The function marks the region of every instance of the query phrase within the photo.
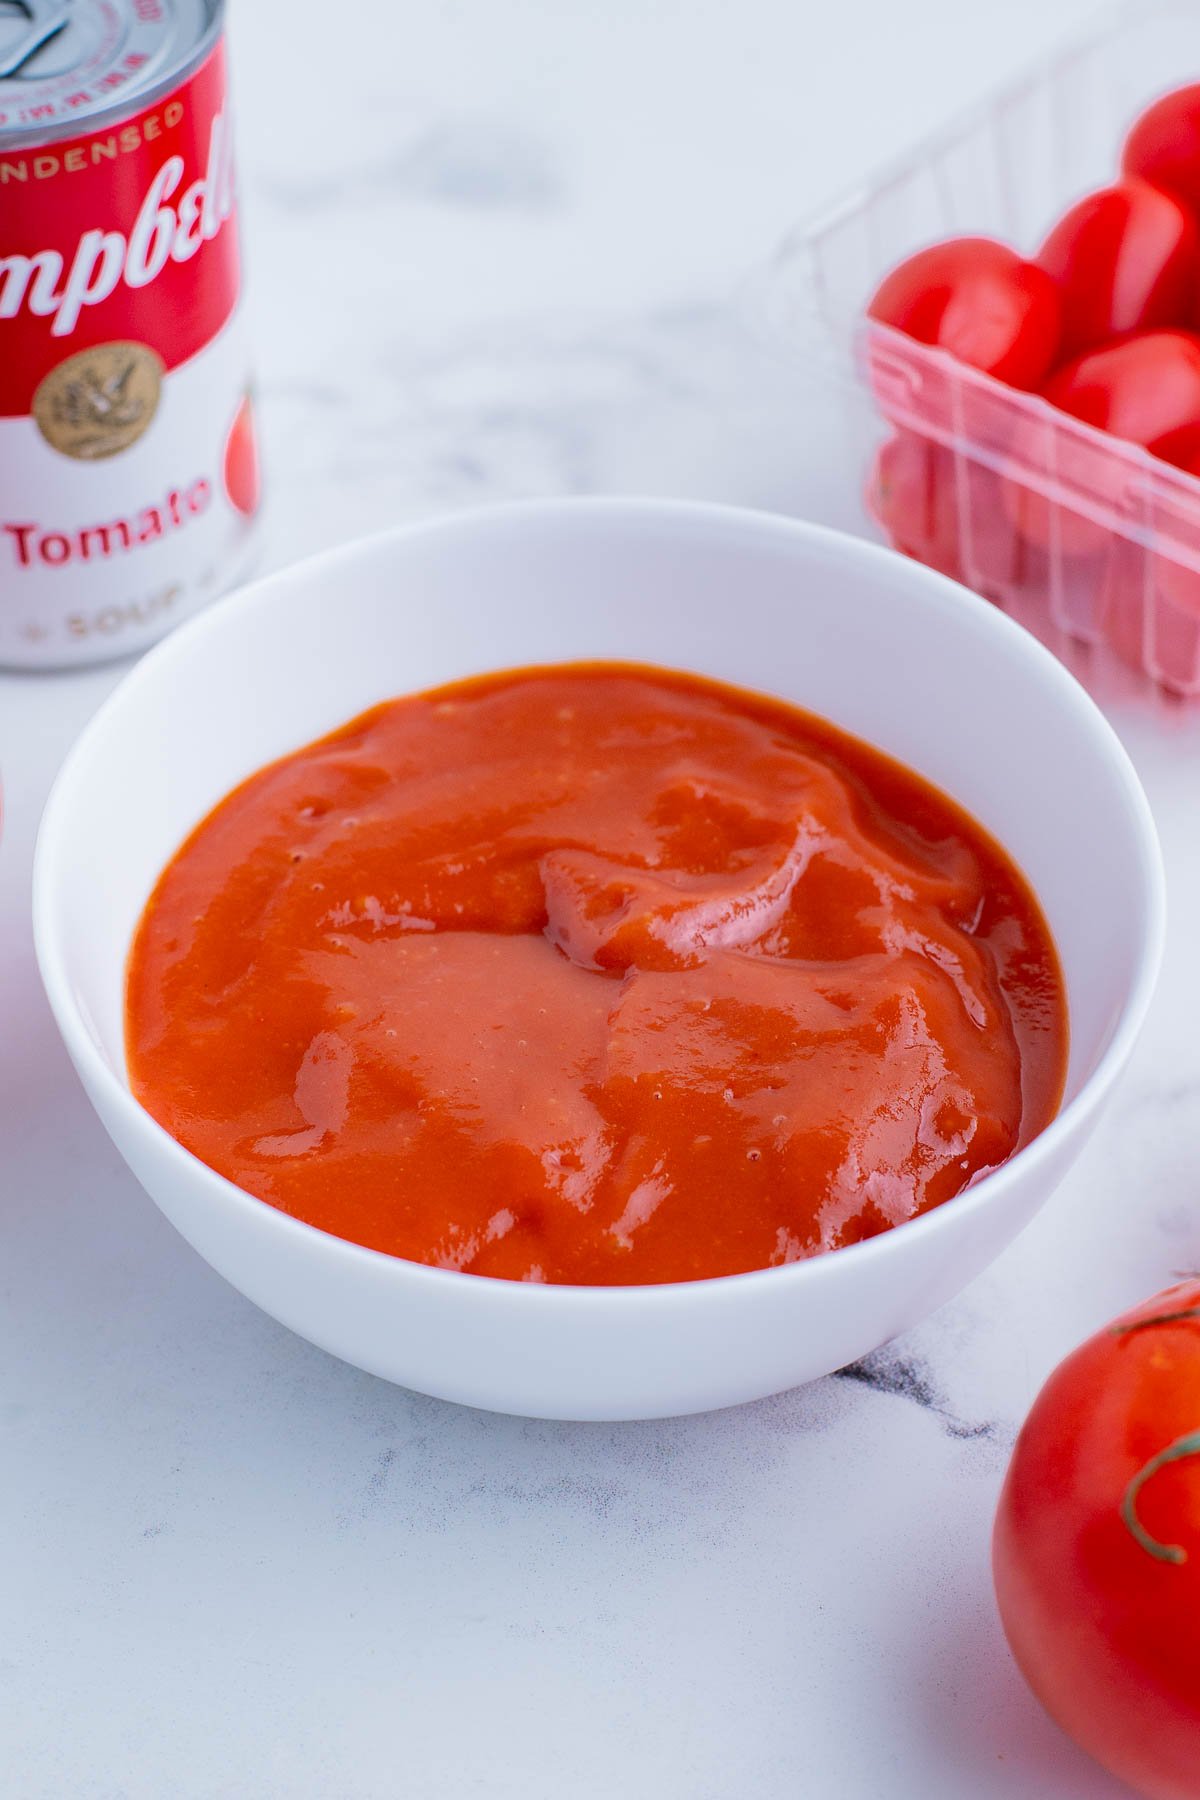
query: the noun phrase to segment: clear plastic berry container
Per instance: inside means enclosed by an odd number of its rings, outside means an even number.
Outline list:
[[[794,350],[823,357],[848,380],[843,415],[869,515],[898,548],[956,577],[1027,625],[1095,686],[1151,682],[1177,697],[1200,697],[1200,480],[992,379],[865,317],[865,306],[884,273],[921,246],[955,235],[992,235],[1031,255],[1057,217],[1079,196],[1116,178],[1123,136],[1149,101],[1200,76],[1200,7],[1188,0],[1145,0],[1105,11],[1091,29],[953,125],[915,147],[841,201],[803,223],[782,248],[768,284],[772,326]]]

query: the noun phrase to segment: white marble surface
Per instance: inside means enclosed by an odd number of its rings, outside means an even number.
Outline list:
[[[1166,978],[1139,1056],[1087,1157],[1043,1216],[980,1282],[875,1364],[876,1386],[841,1378],[720,1416],[623,1427],[548,1425],[466,1412],[391,1388],[326,1357],[257,1313],[179,1242],[119,1163],[75,1084],[39,991],[26,917],[35,820],[61,753],[121,671],[0,681],[0,760],[7,803],[0,872],[0,1790],[19,1800],[612,1800],[1027,1800],[1112,1800],[1120,1791],[1046,1722],[1009,1663],[989,1596],[989,1519],[1015,1425],[1055,1359],[1107,1315],[1200,1261],[1195,1135],[1200,1119],[1200,1047],[1196,1033],[1200,720],[1129,706],[1117,716],[1159,814],[1174,913]],[[389,521],[510,495],[620,489],[715,496],[856,522],[853,478],[824,452],[804,384],[757,343],[738,312],[743,285],[793,217],[1049,42],[1087,10],[1060,0],[1010,0],[1003,10],[915,1],[686,0],[399,0],[241,0],[234,26],[244,189],[271,485],[270,564]]]

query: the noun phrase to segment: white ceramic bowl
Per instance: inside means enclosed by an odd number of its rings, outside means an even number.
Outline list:
[[[581,1419],[646,1417],[708,1409],[768,1394],[837,1369],[915,1323],[979,1272],[1037,1211],[1077,1153],[1132,1046],[1152,995],[1163,935],[1162,865],[1147,804],[1125,753],[1095,706],[1048,652],[988,605],[915,563],[852,538],[770,516],[681,503],[585,501],[512,506],[389,534],[322,556],[260,582],[184,628],[137,666],[84,733],[62,771],[47,808],[36,857],[35,924],[42,975],[63,1036],[93,1103],[130,1167],[184,1237],[237,1288],[295,1331],[364,1369],[431,1394],[501,1411]],[[935,1212],[861,1244],[787,1267],[687,1284],[605,1290],[512,1283],[420,1266],[347,1243],[282,1214],[210,1171],[149,1118],[127,1089],[122,1040],[122,984],[130,936],[156,876],[190,828],[242,777],[386,697],[492,668],[578,658],[625,658],[691,669],[785,696],[873,742],[946,789],[1005,844],[1033,882],[1057,939],[1067,982],[1073,1036],[1065,1107],[1051,1127],[1004,1167]]]

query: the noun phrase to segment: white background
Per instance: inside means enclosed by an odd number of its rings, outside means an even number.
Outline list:
[[[53,1031],[33,966],[26,909],[35,820],[62,752],[121,671],[0,679],[0,1458],[0,1791],[16,1800],[659,1800],[1111,1800],[1121,1792],[1047,1723],[1009,1662],[990,1599],[986,1538],[1015,1425],[1055,1360],[1111,1313],[1199,1262],[1200,1049],[1193,1030],[1200,882],[1195,830],[1200,724],[1133,708],[1118,720],[1147,782],[1166,842],[1174,911],[1167,976],[1142,1049],[1090,1153],[1040,1220],[982,1281],[875,1365],[882,1381],[923,1380],[926,1404],[842,1378],[727,1414],[637,1426],[561,1426],[484,1416],[396,1390],[331,1360],[257,1313],[179,1242],[121,1166],[81,1096]],[[856,472],[832,470],[806,423],[804,388],[741,324],[741,294],[796,216],[967,103],[1087,14],[1066,0],[907,0],[439,0],[240,0],[234,34],[243,194],[271,492],[268,564],[398,519],[511,495],[593,490],[691,493],[803,511],[836,487],[849,514]]]

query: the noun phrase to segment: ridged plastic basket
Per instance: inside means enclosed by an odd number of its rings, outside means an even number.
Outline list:
[[[851,433],[864,475],[866,508],[898,548],[949,573],[1014,615],[1100,688],[1121,668],[1181,697],[1200,697],[1200,481],[992,379],[865,317],[864,307],[883,274],[918,247],[958,234],[996,236],[1031,255],[1057,216],[1078,196],[1115,178],[1124,135],[1140,110],[1159,94],[1200,77],[1200,7],[1183,0],[1150,0],[1107,10],[1089,31],[959,122],[919,145],[846,198],[800,226],[780,252],[768,289],[773,325],[793,348],[830,358],[851,383]]]

